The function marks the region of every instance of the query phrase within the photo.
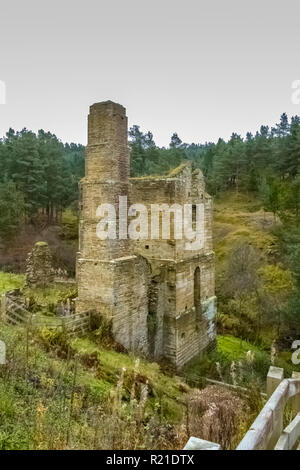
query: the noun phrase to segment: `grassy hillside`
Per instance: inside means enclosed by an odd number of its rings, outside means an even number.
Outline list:
[[[105,333],[102,327],[84,338],[69,339],[60,332],[43,327],[33,329],[8,325],[0,321],[0,339],[5,341],[7,349],[7,364],[0,367],[0,449],[182,449],[191,434],[196,436],[221,442],[225,449],[234,447],[256,412],[248,403],[248,399],[219,387],[205,388],[201,392],[192,385],[203,386],[200,382],[188,385],[183,374],[179,377],[168,367],[122,351]],[[40,289],[25,290],[27,294],[33,295],[37,303],[44,305],[44,314],[55,317],[51,309],[53,303],[68,294],[69,286],[55,285],[44,290]],[[24,276],[0,273],[1,292],[24,285]],[[212,415],[209,411],[213,402],[216,415],[211,426]]]
[[[275,220],[273,214],[264,211],[262,207],[262,202],[253,195],[245,195],[244,193],[228,192],[214,199],[214,225],[213,229],[214,239],[214,250],[216,254],[216,268],[217,278],[221,275],[233,247],[236,243],[247,243],[256,248],[261,259],[267,261],[269,256],[270,261],[276,254],[276,238],[273,234],[272,231],[279,222]]]
[[[99,345],[96,335],[70,341],[60,333],[43,328],[38,331],[32,331],[22,327],[10,326],[0,322],[0,337],[7,345],[7,366],[0,366],[0,449],[21,449],[38,448],[42,449],[77,448],[144,448],[179,447],[183,445],[186,437],[184,433],[177,438],[177,426],[184,421],[186,396],[190,388],[179,378],[168,376],[162,372],[158,364]]]
[[[260,200],[256,196],[229,192],[214,200],[214,248],[216,255],[216,293],[218,300],[218,310],[216,320],[218,334],[216,350],[201,358],[196,358],[187,365],[184,371],[189,384],[201,383],[203,376],[233,384],[253,387],[265,392],[266,377],[270,364],[284,368],[286,376],[290,377],[293,370],[300,371],[300,367],[292,363],[291,341],[297,338],[289,326],[289,319],[285,312],[297,288],[296,281],[282,255],[280,242],[277,236],[277,231],[281,224],[272,214],[264,211]],[[297,328],[299,333],[300,314]]]
[[[0,321],[0,339],[6,343],[7,351],[7,366],[0,366],[0,448],[60,448],[121,447],[143,447],[144,443],[150,448],[154,445],[176,446],[173,427],[183,422],[186,408],[186,398],[189,388],[179,377],[172,377],[164,373],[158,364],[133,355],[116,351],[118,347],[112,343],[103,341],[103,331],[101,327],[88,337],[69,339],[57,330],[50,330],[45,327],[36,328],[11,326]],[[34,307],[54,319],[53,307],[57,302],[74,294],[74,286],[55,284],[46,288],[24,288],[24,275],[0,273],[0,293],[17,288],[21,289]],[[166,436],[158,438],[154,431],[161,426]],[[110,420],[106,424],[109,429],[98,430],[102,420]],[[152,425],[154,434],[145,434],[144,429]],[[96,430],[100,432],[99,436],[93,436]],[[171,429],[165,428],[168,423]],[[130,437],[132,443],[127,442]],[[96,439],[93,445],[92,439]]]
[[[250,397],[243,396],[220,387],[206,387],[202,390],[187,385],[183,378],[142,357],[120,352],[112,345],[104,344],[99,330],[86,337],[69,340],[60,333],[44,328],[37,330],[11,326],[0,321],[0,338],[5,341],[7,349],[7,364],[0,366],[0,449],[182,449],[191,434],[202,438],[219,442],[226,448],[234,448],[259,408]],[[210,413],[212,405],[215,416]]]
[[[296,290],[296,280],[281,251],[280,241],[276,235],[281,223],[270,213],[263,211],[261,202],[253,196],[235,193],[224,193],[221,199],[215,199],[214,244],[216,255],[216,288],[219,301],[218,308],[218,324],[220,332],[227,332],[251,341],[259,341],[270,347],[273,341],[290,334],[287,315],[285,316],[289,303]]]

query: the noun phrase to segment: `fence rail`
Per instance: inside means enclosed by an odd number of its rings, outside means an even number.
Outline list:
[[[60,329],[66,333],[69,337],[84,335],[91,331],[91,312],[89,312],[74,314],[64,317],[58,317],[52,318],[42,317],[34,314],[21,305],[4,294],[1,300],[1,316],[4,321],[16,325],[29,325],[33,327],[45,327],[51,329]]]
[[[75,314],[71,316],[63,318],[62,321],[62,326],[69,336],[73,336],[75,335],[77,336],[87,334],[90,330],[91,332],[91,312],[87,312],[83,314]]]
[[[32,313],[28,311],[25,307],[4,294],[1,299],[1,315],[5,322],[16,324],[25,323],[31,320]]]
[[[256,419],[238,446],[236,450],[269,450],[274,448],[283,432],[283,417],[286,404],[292,399],[294,400],[294,404],[298,404],[294,399],[300,396],[300,379],[284,379],[278,386],[273,393]]]

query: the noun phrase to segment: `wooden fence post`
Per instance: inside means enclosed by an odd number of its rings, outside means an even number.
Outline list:
[[[3,295],[2,293],[1,300],[1,319],[3,319],[4,321],[5,318],[7,306],[7,298],[4,293]]]
[[[300,394],[299,394],[292,398],[292,407],[295,412],[298,413],[300,412]],[[300,372],[295,372],[295,370],[292,374],[292,379],[300,379]]]
[[[270,366],[267,377],[267,397],[269,398],[273,393],[281,382],[283,381],[284,377],[284,370],[281,368]]]

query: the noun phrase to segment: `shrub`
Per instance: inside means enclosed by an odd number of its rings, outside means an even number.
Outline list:
[[[188,403],[189,411],[189,434],[207,440],[219,443],[223,449],[231,449],[235,447],[236,443],[236,436],[237,430],[241,424],[247,420],[247,414],[249,410],[247,402],[240,397],[235,393],[225,388],[213,385],[209,386],[202,390],[198,390],[193,393]]]
[[[78,238],[78,217],[74,212],[69,209],[67,209],[62,213],[61,224],[61,237],[67,240],[77,240]]]

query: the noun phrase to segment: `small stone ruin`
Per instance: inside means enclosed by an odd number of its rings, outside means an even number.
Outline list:
[[[31,286],[41,287],[53,282],[54,280],[54,271],[52,265],[52,257],[51,252],[49,246],[47,242],[40,241],[35,243],[34,247],[28,255],[26,262],[26,285]]]

